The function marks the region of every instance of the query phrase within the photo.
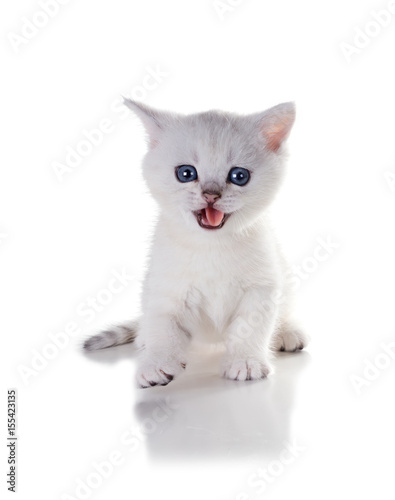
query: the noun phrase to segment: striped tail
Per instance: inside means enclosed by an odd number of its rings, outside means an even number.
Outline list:
[[[138,321],[130,321],[121,325],[117,325],[101,332],[100,333],[89,338],[83,343],[83,348],[88,351],[92,351],[133,342],[137,335],[138,325]]]

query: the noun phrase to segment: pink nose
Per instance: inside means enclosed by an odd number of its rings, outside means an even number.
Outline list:
[[[203,191],[203,196],[207,203],[213,203],[222,196],[220,194],[215,192],[211,192],[205,191],[204,193]]]

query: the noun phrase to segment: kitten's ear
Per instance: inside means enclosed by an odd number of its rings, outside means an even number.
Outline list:
[[[264,140],[266,148],[276,153],[289,135],[295,120],[295,104],[292,102],[286,102],[278,105],[265,111],[258,116],[260,133]]]
[[[148,134],[150,146],[153,147],[158,143],[161,135],[169,123],[171,118],[170,113],[158,111],[146,105],[124,97],[124,104],[138,116],[143,124]]]

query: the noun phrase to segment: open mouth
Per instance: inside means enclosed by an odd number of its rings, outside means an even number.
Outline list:
[[[230,215],[220,211],[212,207],[206,207],[206,208],[193,212],[196,218],[198,223],[202,228],[211,230],[215,229],[219,229],[223,226]]]

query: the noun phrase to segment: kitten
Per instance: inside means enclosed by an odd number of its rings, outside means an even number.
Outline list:
[[[290,291],[286,280],[287,268],[265,214],[279,187],[284,173],[286,154],[285,143],[295,120],[294,103],[283,103],[264,112],[245,116],[213,111],[185,116],[156,110],[131,100],[125,100],[125,104],[139,116],[147,132],[149,148],[143,163],[144,178],[161,211],[153,239],[149,266],[142,292],[142,315],[139,320],[101,333],[87,340],[84,345],[87,351],[135,341],[143,348],[137,374],[139,387],[166,385],[185,369],[188,355],[188,345],[192,339],[224,342],[226,351],[223,363],[223,376],[235,380],[248,380],[264,378],[272,371],[270,360],[272,350],[295,351],[306,346],[307,338],[294,324],[290,315]]]

